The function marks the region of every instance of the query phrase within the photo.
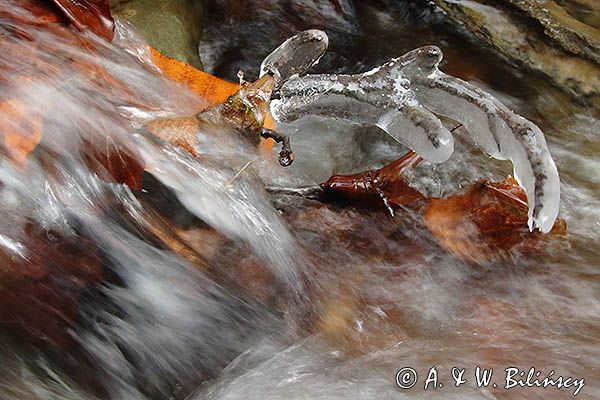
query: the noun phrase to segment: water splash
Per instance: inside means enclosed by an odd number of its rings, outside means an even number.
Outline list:
[[[25,104],[30,117],[42,120],[43,134],[40,143],[20,167],[4,157],[0,165],[0,189],[3,200],[0,247],[17,262],[27,262],[34,253],[38,268],[52,268],[55,261],[31,244],[31,237],[24,227],[29,224],[75,242],[92,242],[112,277],[94,290],[78,307],[83,316],[69,333],[98,370],[96,380],[115,398],[151,394],[169,395],[177,381],[188,391],[200,381],[211,376],[276,325],[276,317],[259,302],[222,287],[202,267],[202,259],[196,265],[156,245],[148,228],[162,222],[144,212],[139,193],[115,182],[95,163],[90,164],[90,145],[100,142],[123,153],[135,154],[139,163],[174,193],[191,214],[223,235],[233,243],[242,243],[274,274],[276,283],[298,299],[304,290],[300,270],[304,262],[301,252],[277,211],[271,207],[260,179],[245,173],[233,180],[240,163],[256,157],[256,152],[232,130],[216,125],[213,132],[204,131],[203,152],[216,158],[195,159],[137,130],[142,124],[157,116],[192,115],[205,107],[205,101],[159,75],[152,65],[145,46],[128,26],[117,21],[115,45],[91,36],[86,38],[86,49],[65,28],[47,29],[34,25],[35,18],[12,1],[2,0],[0,8],[18,13],[25,25],[16,25],[10,17],[0,23],[2,74],[17,71],[18,76],[1,76],[0,100]],[[13,137],[25,140],[30,134],[29,126],[11,123]],[[13,34],[14,30],[27,30],[27,40]],[[3,110],[0,119],[9,122],[12,117]]]

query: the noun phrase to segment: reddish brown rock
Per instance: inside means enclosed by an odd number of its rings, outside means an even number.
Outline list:
[[[1,252],[0,256],[3,266],[0,276],[0,325],[35,343],[63,347],[71,344],[72,340],[68,332],[76,320],[78,303],[81,295],[87,286],[99,283],[102,278],[103,270],[98,251],[89,241],[79,236],[64,237],[56,232],[46,231],[32,223],[26,229],[29,241],[23,258]]]

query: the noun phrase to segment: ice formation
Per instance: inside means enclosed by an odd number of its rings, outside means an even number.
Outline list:
[[[316,115],[378,126],[398,141],[406,145],[431,162],[438,163],[448,160],[453,151],[453,137],[434,114],[446,116],[463,124],[475,143],[495,159],[511,160],[515,177],[527,194],[529,210],[529,230],[538,229],[545,233],[551,229],[558,215],[560,192],[558,172],[547,147],[543,133],[534,123],[514,113],[492,96],[467,82],[443,73],[438,68],[443,53],[436,46],[425,46],[409,52],[370,71],[354,75],[307,75],[303,77],[293,77],[283,83],[279,91],[279,98],[271,101],[271,112],[277,121],[289,122],[308,115]]]
[[[243,72],[239,70],[240,89],[223,103],[215,107],[205,110],[198,115],[200,119],[211,118],[217,115],[258,141],[259,137],[274,139],[278,143],[282,143],[282,149],[279,154],[279,161],[282,166],[290,166],[294,159],[288,137],[263,126],[268,109],[268,105],[274,90],[278,88],[281,83],[292,77],[297,77],[316,64],[325,52],[328,45],[327,35],[322,31],[313,29],[300,32],[286,40],[266,57],[261,64],[260,78],[252,83],[243,82]]]
[[[318,62],[328,48],[328,38],[325,32],[314,29],[299,32],[285,41],[272,52],[262,61],[260,71],[260,77],[268,73],[272,74],[280,83],[290,78],[304,73]]]

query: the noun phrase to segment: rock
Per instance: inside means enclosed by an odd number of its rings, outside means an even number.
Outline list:
[[[261,60],[278,45],[293,34],[308,29],[324,29],[329,37],[330,47],[326,56],[320,61],[319,66],[325,70],[330,70],[329,60],[336,55],[342,58],[349,53],[347,45],[356,39],[359,29],[357,16],[353,2],[349,0],[317,0],[295,1],[265,0],[205,0],[205,29],[198,50],[207,71],[217,76],[231,80],[236,80],[238,70],[243,70],[247,80],[255,80],[258,76],[258,71]]]
[[[202,64],[197,52],[197,47],[201,34],[202,9],[201,2],[192,0],[111,0],[113,16],[129,21],[142,35],[150,45],[165,55],[187,63],[202,70]]]
[[[596,0],[556,0],[557,3],[564,8],[567,12],[575,17],[579,20],[600,30],[600,3]]]
[[[551,0],[543,2],[542,8],[539,1],[529,0],[506,0],[506,1],[536,20],[544,27],[544,33],[553,39],[566,50],[600,64],[600,30],[579,21],[571,16],[560,6]]]
[[[600,105],[600,57],[598,52],[600,44],[600,35],[598,29],[577,20],[570,15],[558,4],[551,0],[542,3],[531,0],[505,0],[501,2],[494,2],[490,0],[433,0],[444,11],[455,26],[459,26],[493,49],[497,55],[512,64],[544,75],[555,85],[581,101]]]

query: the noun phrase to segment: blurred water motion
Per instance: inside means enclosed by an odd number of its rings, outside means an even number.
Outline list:
[[[0,123],[22,138],[32,137],[32,121],[40,121],[41,143],[25,160],[8,153],[0,165],[1,300],[19,311],[28,310],[26,290],[49,302],[43,313],[30,315],[37,324],[6,322],[15,310],[4,308],[0,371],[1,398],[13,399],[180,398],[205,399],[360,398],[561,399],[572,395],[571,389],[478,389],[473,381],[455,389],[448,373],[453,365],[471,371],[478,365],[498,372],[513,366],[587,379],[578,399],[600,397],[597,367],[600,359],[600,217],[598,143],[599,122],[591,110],[572,107],[567,99],[543,82],[515,75],[442,31],[432,31],[418,40],[443,40],[448,62],[443,68],[495,93],[504,102],[542,127],[561,175],[561,215],[570,227],[567,240],[536,257],[519,256],[489,265],[464,264],[441,249],[410,211],[391,219],[380,213],[330,207],[291,195],[269,195],[266,186],[293,187],[321,182],[335,170],[347,173],[380,166],[396,158],[404,150],[385,136],[365,135],[364,128],[313,118],[279,127],[292,138],[297,161],[288,169],[280,168],[275,158],[263,159],[230,129],[216,125],[206,129],[201,140],[202,156],[195,159],[144,134],[139,127],[155,116],[189,115],[206,106],[204,101],[164,78],[153,68],[140,39],[126,26],[118,22],[113,45],[92,37],[85,38],[93,52],[62,34],[0,15],[0,102],[26,106],[27,114],[16,120],[13,108],[0,107]],[[431,196],[454,194],[481,178],[499,180],[510,172],[510,165],[487,158],[467,140],[458,140],[451,160],[436,166],[423,162],[413,174],[413,185]],[[354,61],[359,69],[367,55],[372,66],[416,46],[408,28],[388,29],[393,15],[362,11],[369,19],[368,32],[395,37],[395,44],[378,47],[365,40]],[[117,182],[91,148],[98,142],[136,159],[145,169],[141,192]],[[405,366],[416,368],[422,380],[415,388],[402,392],[395,384],[396,371]],[[432,366],[438,366],[444,389],[422,391],[423,378]],[[11,1],[0,0],[2,10],[30,18]],[[263,57],[272,49],[257,42],[252,50]],[[349,25],[358,39],[367,34]],[[466,67],[460,58],[469,57],[475,65]],[[28,285],[13,282],[15,271]],[[27,344],[30,336],[38,339],[35,346]],[[247,172],[236,175],[251,160]]]

